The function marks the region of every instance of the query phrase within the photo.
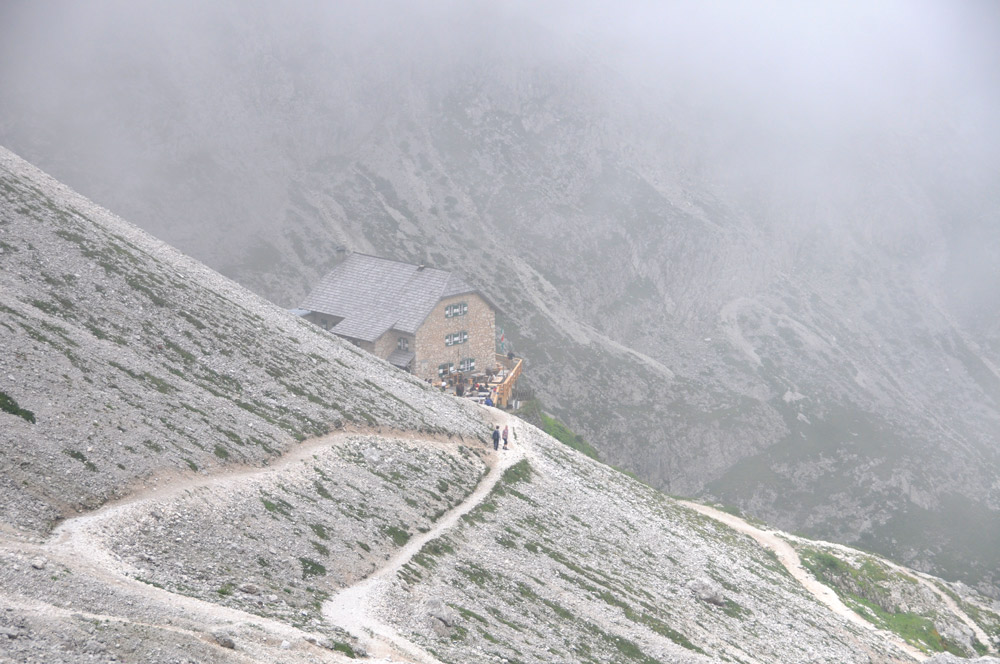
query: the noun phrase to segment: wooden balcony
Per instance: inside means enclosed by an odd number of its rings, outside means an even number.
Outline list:
[[[513,390],[518,378],[521,374],[523,366],[523,360],[520,358],[508,359],[506,356],[497,354],[496,359],[497,364],[503,368],[495,384],[496,388],[496,393],[495,406],[502,408],[507,408],[510,401]]]

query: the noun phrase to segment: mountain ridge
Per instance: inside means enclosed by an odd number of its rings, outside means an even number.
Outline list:
[[[877,56],[885,43],[852,50],[847,60],[873,76],[834,78],[822,99],[797,96],[781,85],[782,75],[814,92],[823,82],[766,49],[741,53],[733,71],[704,62],[716,52],[698,48],[679,27],[707,17],[683,16],[659,26],[674,36],[666,52],[618,42],[612,56],[585,12],[562,25],[514,7],[434,13],[400,7],[377,20],[340,8],[320,17],[219,4],[210,11],[225,33],[217,36],[183,12],[148,28],[141,6],[100,25],[67,22],[80,76],[67,80],[59,67],[28,66],[30,76],[5,78],[3,139],[102,202],[273,301],[293,307],[331,266],[338,246],[461,271],[509,313],[502,326],[532,367],[525,378],[552,411],[591,441],[611,463],[634,470],[667,491],[719,498],[788,529],[857,544],[997,593],[1000,503],[996,478],[998,429],[996,279],[996,131],[986,121],[991,100],[963,88],[970,80],[955,76],[950,96],[896,87],[901,73]],[[112,40],[116,27],[159,45],[132,68],[131,47]],[[761,88],[734,75],[760,58],[767,66]],[[920,63],[942,45],[926,39],[912,55]],[[80,113],[63,118],[50,99],[72,101]],[[64,51],[20,44],[61,64]],[[92,33],[105,36],[96,52],[82,45]],[[16,54],[21,36],[4,46]],[[603,17],[613,25],[631,14]],[[977,523],[970,541],[964,523]]]
[[[1,656],[18,661],[84,662],[96,657],[128,662],[181,660],[300,662],[408,656],[394,634],[417,646],[409,661],[719,662],[728,661],[911,662],[943,650],[970,657],[991,652],[970,623],[989,639],[1000,640],[1000,612],[967,586],[932,578],[935,592],[874,556],[799,538],[786,538],[857,614],[893,632],[880,632],[831,612],[753,540],[566,446],[514,417],[442,394],[245,291],[83,199],[6,151],[0,153],[1,331],[0,388],[35,416],[0,412],[3,522],[0,532]],[[355,588],[387,569],[372,609],[389,633],[329,621],[322,605],[339,591]],[[501,418],[513,426],[510,456],[490,450],[485,433]],[[232,378],[216,385],[198,365],[219,354]],[[399,552],[415,553],[398,568],[384,566]]]

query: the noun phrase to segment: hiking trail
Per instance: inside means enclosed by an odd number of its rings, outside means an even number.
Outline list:
[[[507,469],[525,457],[524,445],[518,445],[492,453],[492,466],[474,490],[460,503],[440,518],[430,530],[412,539],[383,566],[358,583],[343,589],[324,603],[322,611],[326,620],[346,630],[362,642],[370,655],[376,657],[389,657],[391,661],[404,661],[419,664],[440,664],[437,659],[378,619],[376,601],[380,593],[387,589],[396,573],[404,566],[429,542],[441,536],[450,529],[463,517],[483,502]],[[508,422],[504,419],[493,423],[502,425]],[[406,659],[392,659],[401,656]]]
[[[752,538],[763,547],[775,553],[779,561],[799,584],[835,614],[857,626],[880,633],[889,642],[917,661],[925,661],[928,656],[893,633],[879,629],[845,605],[833,590],[820,582],[804,568],[798,555],[794,548],[774,531],[763,530],[752,525],[741,518],[708,506],[688,501],[677,502],[692,509]]]

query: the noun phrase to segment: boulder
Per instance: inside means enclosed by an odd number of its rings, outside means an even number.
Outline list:
[[[439,599],[434,598],[427,601],[425,605],[430,626],[437,636],[444,638],[448,637],[453,633],[455,625],[458,619],[458,614]]]
[[[686,585],[699,600],[718,606],[724,606],[726,602],[722,587],[717,583],[706,577],[698,577],[688,581]]]
[[[212,637],[218,645],[224,648],[231,649],[235,649],[235,643],[231,636],[227,634],[219,632],[221,633],[214,633]]]

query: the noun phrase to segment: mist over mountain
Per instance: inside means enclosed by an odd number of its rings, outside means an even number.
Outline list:
[[[438,664],[481,662],[652,664],[714,664],[733,661],[846,664],[1000,662],[1000,603],[971,589],[844,546],[782,533],[709,505],[672,498],[571,448],[510,413],[446,394],[242,288],[95,204],[0,147],[0,469],[0,656],[5,662],[180,661],[299,663],[369,661]],[[502,423],[510,432],[509,445],[490,450],[488,431]]]
[[[995,590],[1000,559],[1000,168],[998,12],[990,3],[886,3],[869,9],[770,3],[608,7],[573,4],[382,3],[374,10],[320,3],[44,3],[11,2],[0,11],[0,142],[142,227],[281,305],[294,306],[331,265],[338,246],[461,271],[503,307],[507,334],[530,364],[527,376],[546,406],[583,433],[606,458],[670,492],[713,495],[784,527],[856,544]]]

